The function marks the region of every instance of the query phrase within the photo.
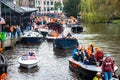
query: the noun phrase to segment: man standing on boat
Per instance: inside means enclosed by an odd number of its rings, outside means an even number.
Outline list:
[[[78,44],[77,48],[74,49],[72,53],[72,58],[77,61],[81,60],[80,59],[81,54],[79,53],[80,47]]]
[[[110,56],[112,56],[110,54],[106,54],[106,57],[102,64],[102,73],[104,77],[104,80],[110,80],[114,74],[114,63]]]

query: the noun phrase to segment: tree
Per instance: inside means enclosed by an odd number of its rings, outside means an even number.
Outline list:
[[[68,15],[65,16],[71,17],[69,16],[73,16],[77,18],[77,16],[80,10],[79,11],[79,6],[80,0],[66,0],[66,2],[64,4],[64,9],[63,7],[64,12]]]
[[[116,18],[120,18],[120,8],[119,10],[120,4],[120,0],[81,0],[80,4],[82,20],[86,22],[94,23],[101,22],[110,22],[110,20]]]
[[[61,2],[56,2],[54,5],[54,10],[58,10],[58,9],[62,10],[62,6]]]

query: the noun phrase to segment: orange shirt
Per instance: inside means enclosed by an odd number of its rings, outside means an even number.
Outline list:
[[[58,37],[58,34],[55,32],[53,32],[52,35],[54,37]]]
[[[93,52],[91,50],[87,50],[88,59],[90,58],[90,54]]]

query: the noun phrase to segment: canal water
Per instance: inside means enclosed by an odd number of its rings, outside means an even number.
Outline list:
[[[11,80],[78,80],[78,77],[73,73],[69,70],[69,65],[68,60],[71,56],[72,50],[74,49],[69,50],[65,50],[53,49],[53,45],[52,43],[48,43],[46,40],[38,44],[30,44],[26,45],[22,44],[17,44],[13,49],[9,49],[4,52],[6,59],[7,57],[8,67],[8,76],[10,79]],[[91,43],[91,42],[95,42],[95,47],[99,47],[106,53],[110,53],[114,59],[117,65],[120,67],[120,30],[120,26],[115,25],[111,24],[83,24],[84,30],[81,34],[76,34],[72,33],[72,36],[78,39],[80,45],[85,45],[86,49]],[[40,60],[37,67],[30,69],[26,69],[19,67],[18,58],[24,53],[28,51],[35,51]],[[65,27],[65,33],[70,32],[70,28],[69,27]]]

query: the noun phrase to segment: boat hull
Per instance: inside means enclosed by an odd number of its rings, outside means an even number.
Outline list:
[[[31,60],[32,59],[24,60],[23,59],[21,56],[18,60],[19,63],[21,67],[28,68],[29,69],[34,67],[38,65],[37,64],[39,61],[38,57],[35,58],[37,59]]]
[[[1,61],[0,66],[0,75],[3,73],[7,73],[7,64],[5,58],[1,53],[0,56]]]
[[[22,37],[21,42],[24,43],[29,43],[30,42],[35,43],[42,42],[43,38],[41,37]]]
[[[33,64],[30,64],[28,65],[20,63],[21,68],[22,67],[27,68],[29,69],[34,67],[37,66],[37,63]]]
[[[75,48],[78,44],[78,40],[75,38],[56,38],[58,39],[54,39],[53,44],[53,46],[54,48],[67,49]]]
[[[54,39],[56,39],[56,37],[51,37],[47,36],[47,38],[46,36],[47,42],[53,42]]]

